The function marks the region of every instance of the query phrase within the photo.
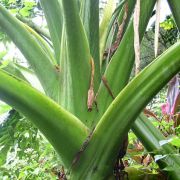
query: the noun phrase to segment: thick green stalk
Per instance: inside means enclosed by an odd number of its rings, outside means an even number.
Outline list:
[[[180,4],[179,0],[168,0],[168,3],[171,9],[173,15],[175,19],[177,26],[180,32]]]
[[[162,146],[160,146],[159,142],[166,139],[158,129],[153,126],[153,125],[147,117],[142,114],[136,119],[136,120],[133,124],[132,129],[136,135],[143,144],[148,151],[154,156],[155,155],[167,155],[164,158],[157,161],[158,165],[162,168],[161,169],[168,167],[172,167],[172,171],[168,171],[168,179],[180,179],[180,175],[179,171],[180,167],[180,160],[176,154],[177,152],[177,150],[170,145],[168,144],[166,144]]]
[[[2,28],[22,52],[29,63],[32,67],[41,83],[45,91],[49,96],[55,100],[56,100],[56,91],[58,91],[58,77],[54,67],[49,58],[44,51],[44,50],[34,37],[26,28],[23,24],[9,13],[4,7],[0,5],[0,25]]]
[[[60,94],[60,101],[65,108],[70,111],[83,121],[85,122],[87,119],[87,96],[90,82],[91,74],[91,66],[90,62],[91,58],[90,53],[88,42],[83,25],[80,18],[79,11],[76,1],[72,0],[62,0],[62,5],[64,13],[65,33],[66,33],[65,46],[65,51],[67,52],[62,60],[62,64],[66,62],[66,66],[61,67],[60,71],[61,75],[60,76],[60,80],[62,84],[61,89],[61,94],[68,94],[66,98]],[[68,107],[64,105],[68,105],[69,104],[74,107],[72,109],[68,109]],[[68,71],[68,77],[66,74]],[[63,45],[61,48],[63,49]],[[70,87],[69,85],[70,82]]]
[[[142,110],[158,91],[180,70],[180,59],[179,55],[180,51],[180,42],[178,42],[167,51],[160,56],[152,63],[147,67],[137,76],[124,88],[110,105],[105,113],[100,120],[95,129],[86,151],[83,152],[80,160],[77,165],[72,174],[75,179],[98,179],[98,180],[107,178],[108,175],[112,173],[113,165],[124,135],[131,127],[131,125],[135,119]]]
[[[78,150],[80,149],[81,145],[87,136],[88,130],[77,118],[65,110],[49,98],[38,91],[31,87],[25,82],[11,75],[4,72],[4,71],[0,70],[0,99],[16,109],[19,113],[20,112],[34,123],[46,137],[56,150],[61,157],[66,167],[70,167],[74,157]]]

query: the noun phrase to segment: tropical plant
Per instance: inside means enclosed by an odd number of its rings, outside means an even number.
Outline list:
[[[167,172],[169,179],[180,179],[179,173],[180,161],[175,148],[168,143],[162,146],[158,143],[166,138],[164,137],[141,112],[146,105],[156,94],[180,69],[180,42],[178,42],[157,58],[148,66],[143,71],[139,73],[129,82],[135,58],[134,46],[133,14],[136,1],[125,0],[119,1],[117,8],[113,11],[114,1],[109,1],[99,28],[99,2],[95,0],[76,1],[72,0],[41,0],[41,4],[46,17],[51,39],[50,43],[47,37],[42,37],[31,28],[14,17],[0,4],[0,26],[7,34],[21,51],[27,60],[30,66],[30,71],[16,64],[19,73],[13,74],[10,66],[0,70],[0,99],[5,102],[32,121],[46,137],[56,150],[60,156],[66,169],[68,169],[68,178],[73,179],[106,179],[112,176],[114,165],[124,138],[131,127],[146,148],[153,155],[162,155],[157,161],[159,166]],[[141,40],[156,2],[155,0],[140,0],[140,15],[135,18],[139,32],[135,37],[136,41],[139,33],[139,40]],[[43,88],[43,93],[32,87],[28,81],[23,75],[22,70],[25,70],[37,76]],[[180,28],[179,4],[177,0],[168,0],[178,27]]]

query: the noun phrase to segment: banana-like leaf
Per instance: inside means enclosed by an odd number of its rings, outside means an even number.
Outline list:
[[[43,8],[48,25],[49,31],[51,36],[51,40],[52,40],[55,52],[55,55],[57,64],[59,64],[60,58],[60,54],[61,40],[62,32],[63,20],[62,15],[63,17],[60,1],[58,0],[51,0],[53,1],[47,0],[41,0],[41,4]]]
[[[95,88],[98,84],[99,86],[100,76],[100,66],[99,47],[99,0],[83,0],[81,6],[81,16],[84,27],[88,38],[90,50],[90,52],[94,60],[95,66],[96,67],[95,72]]]
[[[85,122],[87,118],[87,97],[91,76],[90,69],[91,71],[91,66],[90,62],[91,58],[89,49],[88,42],[80,17],[78,10],[77,3],[73,0],[62,0],[62,5],[64,12],[65,31],[66,35],[65,44],[66,57],[61,60],[67,65],[60,67],[60,77],[62,82],[61,91],[64,95],[63,91],[68,91],[68,97],[65,99],[71,99],[71,101],[65,104],[71,103],[74,109],[72,113]],[[66,98],[60,94],[62,100]],[[61,53],[65,47],[62,46]],[[68,70],[68,74],[62,74],[67,73]],[[63,77],[66,76],[66,79]],[[71,83],[70,85],[69,87],[69,83]]]
[[[82,153],[80,161],[76,164],[78,168],[74,168],[73,174],[78,180],[78,177],[84,178],[89,176],[92,179],[105,179],[104,175],[104,171],[110,174],[115,160],[118,153],[118,149],[122,142],[124,134],[128,132],[131,127],[131,125],[138,115],[147,104],[154,96],[180,69],[180,59],[179,55],[180,51],[180,41],[179,41],[167,51],[160,56],[152,63],[148,66],[138,75],[124,88],[110,105],[96,126],[87,149]]]
[[[158,129],[153,126],[153,125],[147,117],[142,114],[136,119],[132,127],[132,129],[136,135],[138,137],[145,147],[153,156],[158,155],[166,155],[166,157],[159,160],[157,162],[161,168],[162,169],[168,167],[172,167],[172,172],[171,170],[168,174],[168,179],[180,179],[180,173],[179,175],[180,165],[180,160],[178,157],[177,150],[169,144],[166,144],[162,146],[160,146],[160,141],[165,140],[167,140],[166,139]]]
[[[28,32],[28,31],[21,22],[14,17],[1,5],[0,6],[0,25],[2,28],[8,35],[21,51],[24,55],[35,72],[41,83],[45,91],[49,96],[55,100],[56,100],[56,91],[58,91],[58,77],[55,68],[51,62],[51,61],[37,41],[32,34]]]
[[[0,99],[16,109],[17,111],[22,113],[26,117],[32,121],[46,137],[58,152],[66,166],[69,167],[76,153],[80,148],[88,133],[88,129],[74,116],[65,110],[49,98],[38,91],[31,87],[25,82],[11,75],[6,73],[2,70],[0,70]],[[76,136],[76,139],[72,138]]]
[[[180,11],[179,0],[168,0],[168,3],[171,9],[173,15],[175,19],[175,21],[180,32],[180,12],[179,14]]]

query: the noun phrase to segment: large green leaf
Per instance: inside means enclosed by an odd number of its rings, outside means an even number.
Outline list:
[[[34,123],[39,129],[46,137],[58,152],[66,166],[69,167],[76,153],[80,147],[87,135],[88,129],[74,116],[65,110],[49,98],[38,91],[31,87],[25,82],[11,75],[4,72],[4,71],[0,70],[0,99],[16,109],[19,113],[20,112]],[[75,137],[76,139],[72,138]]]
[[[114,162],[118,153],[119,148],[122,142],[124,134],[128,132],[131,127],[131,125],[138,115],[147,104],[160,89],[180,70],[180,59],[179,55],[180,51],[180,42],[178,42],[167,51],[160,56],[152,63],[148,66],[127,85],[118,95],[115,99],[110,105],[105,113],[100,120],[95,129],[92,136],[87,149],[82,153],[80,161],[76,164],[78,168],[74,168],[73,174],[76,178],[80,177],[83,178],[88,177],[92,179],[102,179],[108,177],[104,177],[104,171],[110,174],[112,170]]]
[[[3,29],[10,37],[12,40],[18,47],[24,55],[35,72],[39,79],[45,91],[49,96],[55,100],[56,100],[56,93],[58,90],[58,78],[56,70],[48,56],[46,54],[44,50],[31,33],[26,29],[24,25],[9,13],[4,7],[0,5],[0,25]]]

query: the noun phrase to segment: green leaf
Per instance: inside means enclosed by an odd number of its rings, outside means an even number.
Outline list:
[[[114,162],[123,138],[125,133],[127,133],[131,127],[131,125],[142,110],[153,97],[180,69],[180,59],[179,55],[180,51],[180,42],[178,42],[170,48],[152,63],[148,66],[127,85],[118,95],[115,99],[110,105],[107,110],[98,123],[94,131],[87,149],[82,155],[80,160],[78,164],[78,170],[76,167],[73,172],[75,178],[81,177],[81,178],[89,176],[92,178],[107,178],[103,176],[103,171],[108,171],[107,174],[112,172],[110,167],[113,167],[113,162]],[[101,170],[97,173],[90,171],[88,171],[94,167],[101,167]],[[170,60],[173,58],[173,61]],[[103,150],[106,149],[106,151]]]
[[[94,60],[95,66],[95,86],[97,90],[97,85],[99,85],[100,79],[100,66],[99,47],[99,0],[84,0],[82,1],[81,10],[81,16],[83,24],[85,29],[89,44],[90,50],[90,52]]]
[[[88,132],[88,130],[81,121],[71,114],[65,110],[49,98],[41,93],[30,86],[25,82],[13,76],[8,74],[1,70],[0,71],[0,99],[16,109],[19,113],[20,112],[34,123],[46,137],[54,147],[61,157],[65,165],[68,167],[70,166],[76,152],[80,149],[81,145],[86,137]],[[77,137],[75,141],[73,137]]]
[[[57,99],[56,95],[57,97],[56,91],[58,91],[58,77],[54,67],[51,63],[51,61],[42,48],[37,42],[31,34],[27,30],[21,22],[19,21],[8,12],[4,7],[0,6],[0,25],[18,47],[24,55],[32,67],[39,79],[46,93],[52,98],[56,100]]]
[[[51,36],[51,40],[52,40],[55,52],[55,55],[57,64],[61,63],[60,62],[60,50],[61,44],[62,30],[63,22],[62,15],[63,17],[61,6],[61,4],[59,0],[55,0],[51,1],[47,0],[41,0],[41,4],[43,8],[48,25],[49,31]]]
[[[36,3],[32,1],[33,2],[29,1],[31,2],[26,1],[28,2],[25,1],[23,5],[25,6],[21,9],[20,9],[19,13],[23,16],[27,17],[30,16],[31,12],[31,11],[36,4]]]
[[[179,169],[180,165],[180,159],[176,157],[178,156],[176,154],[177,151],[172,145],[167,143],[167,140],[157,128],[155,128],[155,127],[147,117],[141,113],[141,114],[136,120],[133,124],[132,129],[133,131],[144,146],[152,155],[155,155],[155,159],[157,160],[157,164],[159,165],[161,169],[163,169],[170,166],[173,167],[173,171],[169,174],[167,175],[170,175],[172,179],[179,179],[180,177],[177,168],[178,167]],[[163,146],[162,147],[160,142],[161,142],[165,143]]]
[[[167,171],[172,171],[170,173],[175,170],[174,169],[175,167],[178,172],[180,171],[180,167],[176,166],[177,167],[168,166],[162,170]]]
[[[176,148],[180,148],[180,138],[176,136],[175,138],[174,136],[170,142],[172,145],[178,147]]]
[[[111,90],[113,95],[116,97],[118,93],[122,90],[127,83],[128,83],[130,76],[134,63],[134,39],[128,37],[132,37],[134,36],[133,25],[132,18],[130,22],[121,42],[116,52],[112,58],[104,74],[105,77]],[[98,93],[97,100],[99,112],[98,115],[96,113],[94,118],[96,123],[97,122],[112,101],[113,100],[103,83],[101,83]],[[148,0],[146,1],[142,1],[141,4],[140,28],[140,36],[142,40],[142,38],[144,33],[153,9],[156,1],[154,0]]]
[[[55,65],[56,63],[54,56],[51,49],[45,40],[33,29],[27,25],[23,23],[25,27],[29,32],[30,33],[33,35],[38,43],[39,44],[46,55],[47,56],[48,56],[52,63]]]

